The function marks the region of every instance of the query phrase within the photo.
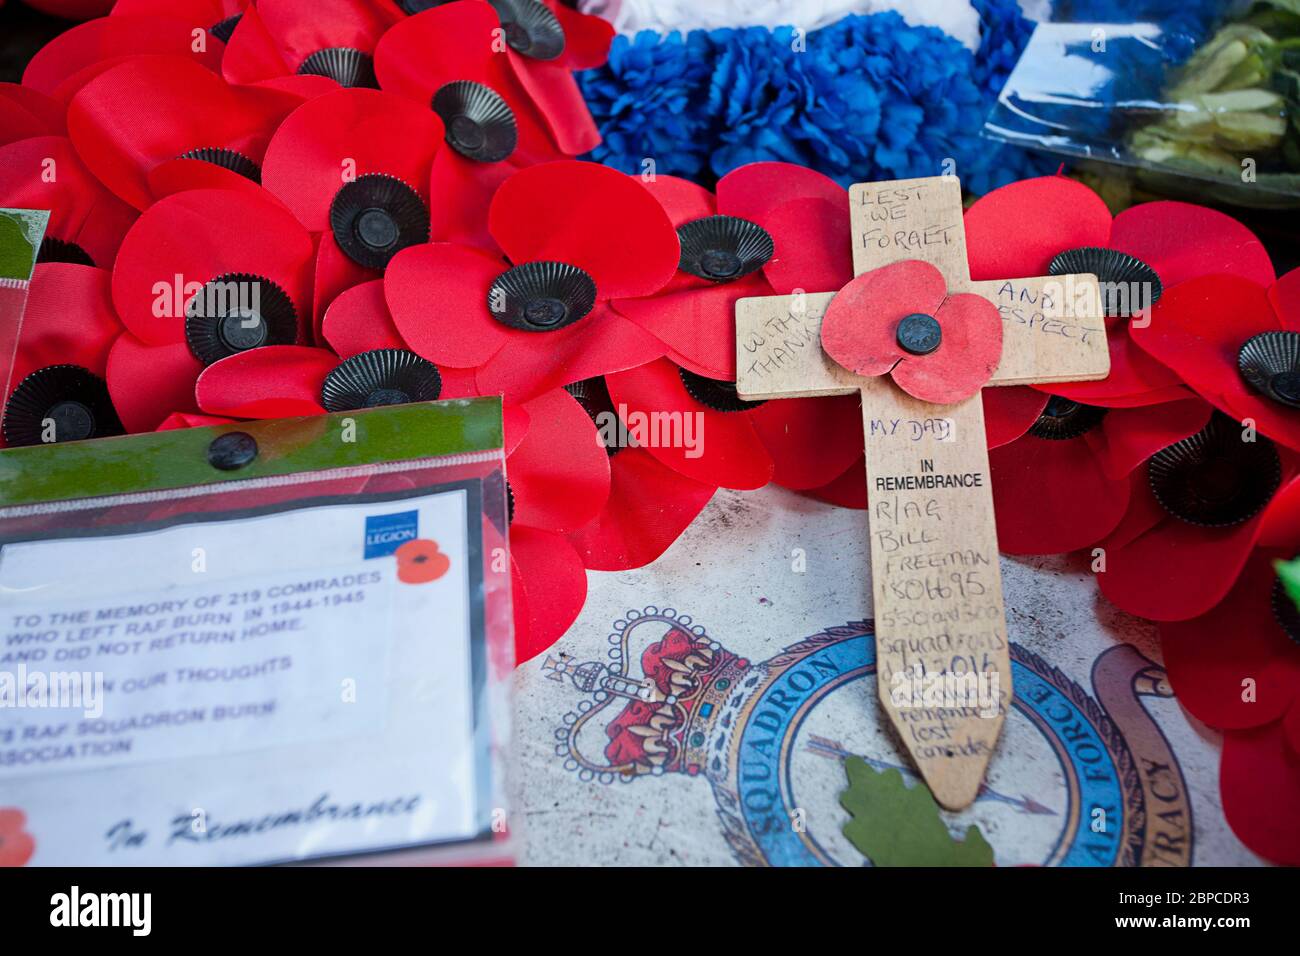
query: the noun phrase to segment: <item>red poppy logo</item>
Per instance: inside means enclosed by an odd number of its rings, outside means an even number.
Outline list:
[[[397,560],[399,581],[409,584],[425,584],[436,580],[445,575],[450,568],[451,562],[448,556],[440,552],[438,543],[430,539],[415,539],[400,546],[394,553]]]
[[[16,808],[0,808],[0,867],[17,867],[25,865],[34,853],[36,840],[24,829],[26,821],[25,814]]]
[[[825,315],[822,338],[825,350],[837,363],[860,376],[890,375],[902,390],[922,401],[938,404],[956,403],[976,393],[991,378],[1002,356],[1002,322],[996,307],[983,297],[971,294],[949,295],[940,270],[922,261],[903,261],[865,274],[851,281],[836,295]]]

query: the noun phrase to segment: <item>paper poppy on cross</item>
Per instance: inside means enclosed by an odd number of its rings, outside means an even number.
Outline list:
[[[837,292],[794,290],[794,294],[737,301],[737,393],[746,400],[861,394],[870,504],[872,576],[880,700],[939,804],[958,810],[974,801],[1012,698],[1012,680],[984,422],[981,387],[1102,379],[1110,366],[1100,284],[1093,274],[973,282],[970,277],[959,182],[954,176],[855,185],[848,194],[854,279]],[[805,250],[778,248],[776,254],[818,272]],[[826,256],[839,255],[841,238],[822,231]]]

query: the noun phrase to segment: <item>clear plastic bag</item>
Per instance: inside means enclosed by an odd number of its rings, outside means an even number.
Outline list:
[[[436,403],[5,450],[0,462],[0,807],[22,814],[33,865],[211,865],[315,862],[498,862],[511,859],[505,754],[509,741],[509,682],[513,661],[500,407],[495,399]]]
[[[1267,0],[1252,4],[1132,4],[1125,23],[1058,22],[1039,24],[986,122],[985,133],[993,138],[1070,157],[1100,160],[1135,168],[1144,183],[1200,198],[1261,207],[1300,205],[1300,1]],[[1142,7],[1158,6],[1149,19],[1142,16]]]

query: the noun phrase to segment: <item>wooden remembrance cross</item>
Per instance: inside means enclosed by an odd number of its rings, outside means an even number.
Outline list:
[[[870,541],[879,699],[938,803],[954,811],[975,800],[1012,698],[1012,681],[981,393],[953,405],[929,405],[901,391],[888,376],[861,377],[836,364],[821,347],[821,321],[835,293],[798,292],[794,295],[738,300],[736,315],[739,396],[752,400],[861,394],[869,500]],[[974,292],[998,305],[1003,322],[1002,359],[989,386],[1105,379],[1110,362],[1097,277],[1082,275],[972,282],[967,258],[960,185],[955,176],[854,185],[849,192],[854,275],[905,260],[923,259],[940,269],[950,293]],[[946,686],[983,689],[979,706],[950,706],[953,698],[918,694],[917,690]],[[936,478],[958,479],[934,488]]]

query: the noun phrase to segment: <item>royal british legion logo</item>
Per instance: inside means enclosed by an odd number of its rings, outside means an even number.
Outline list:
[[[364,548],[364,556],[365,560],[392,555],[402,543],[418,538],[418,511],[410,511],[401,513],[366,517]]]

